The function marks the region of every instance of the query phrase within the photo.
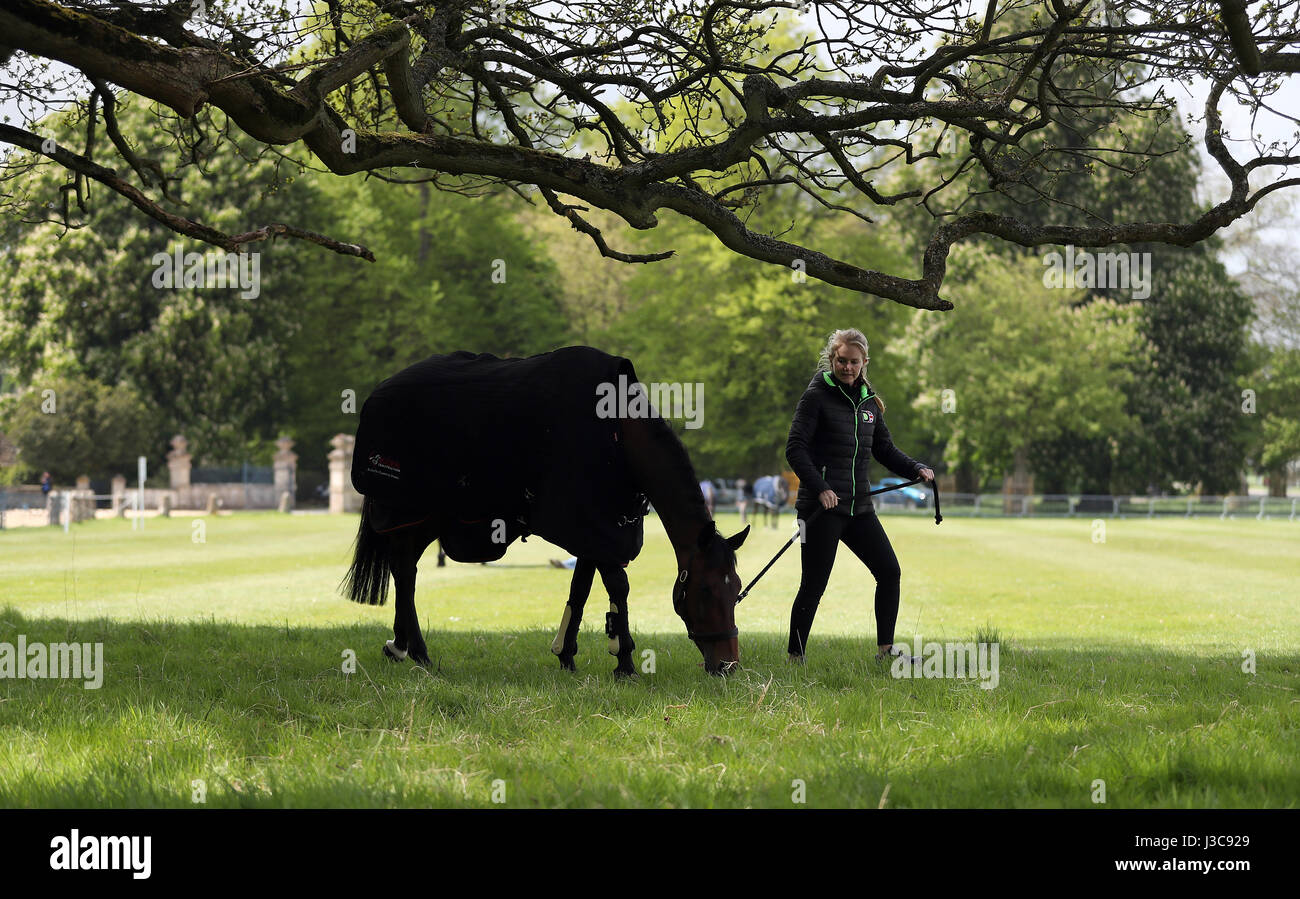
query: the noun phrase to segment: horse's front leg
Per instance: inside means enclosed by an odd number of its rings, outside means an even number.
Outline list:
[[[590,560],[579,558],[573,570],[569,596],[558,633],[551,647],[551,651],[557,655],[563,668],[570,671],[576,671],[574,658],[578,650],[577,637],[585,606],[590,593],[596,567],[595,563]]]
[[[617,563],[602,562],[597,564],[610,601],[610,611],[606,618],[606,632],[610,639],[609,652],[617,657],[617,665],[614,671],[615,676],[628,677],[636,675],[632,659],[635,645],[630,633],[628,610],[629,586],[625,568]]]

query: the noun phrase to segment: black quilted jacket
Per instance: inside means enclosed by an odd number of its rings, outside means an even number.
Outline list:
[[[787,442],[786,459],[800,481],[796,507],[801,512],[820,506],[816,496],[828,489],[836,491],[841,502],[830,511],[840,514],[853,515],[874,512],[868,493],[871,488],[868,465],[871,456],[895,474],[910,480],[926,465],[909,457],[894,445],[874,393],[860,375],[853,388],[846,388],[829,373],[818,372],[802,396],[795,411]]]

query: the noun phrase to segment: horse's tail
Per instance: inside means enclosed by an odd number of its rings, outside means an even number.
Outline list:
[[[391,569],[388,556],[389,538],[376,532],[372,527],[371,515],[373,507],[373,500],[366,496],[362,505],[359,527],[355,543],[354,559],[344,579],[346,594],[354,602],[373,605],[383,605],[386,600]]]

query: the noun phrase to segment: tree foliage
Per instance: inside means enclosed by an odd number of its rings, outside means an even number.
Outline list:
[[[160,437],[158,424],[139,395],[127,387],[111,387],[80,375],[66,375],[43,379],[37,387],[0,399],[0,416],[6,437],[19,447],[18,473],[33,478],[48,469],[56,483],[72,483],[79,475],[102,478],[134,472],[142,436]]]
[[[31,123],[0,125],[0,140],[26,151],[11,158],[5,175],[21,181],[47,160],[69,172],[68,193],[80,200],[89,181],[106,185],[164,226],[227,250],[284,233],[354,257],[373,258],[369,248],[280,220],[236,229],[174,204],[163,190],[172,172],[187,165],[184,135],[201,108],[216,107],[264,146],[302,145],[320,165],[337,174],[418,172],[433,185],[462,189],[466,183],[532,185],[548,207],[591,238],[600,253],[629,262],[662,261],[671,250],[632,254],[615,249],[584,215],[592,206],[611,211],[634,229],[653,229],[667,211],[692,218],[732,252],[785,267],[799,260],[810,278],[924,309],[951,309],[942,292],[951,247],[981,234],[1024,246],[1198,243],[1251,211],[1262,197],[1294,185],[1295,143],[1229,145],[1218,107],[1227,98],[1259,111],[1295,70],[1300,0],[1267,3],[1247,22],[1240,3],[1167,4],[1146,0],[1000,0],[980,10],[949,3],[756,0],[704,3],[631,0],[615,3],[324,0],[303,14],[290,4],[10,0],[0,8],[1,61],[8,63],[0,97],[44,104],[64,89],[81,99],[85,140],[51,147]],[[1056,196],[1058,176],[1112,168],[1133,172],[1149,192],[1161,184],[1143,165],[1156,152],[1144,137],[1099,126],[1142,115],[1161,126],[1170,120],[1165,84],[1199,78],[1209,81],[1201,142],[1232,187],[1218,203],[1170,221],[1107,217]],[[863,224],[890,208],[915,205],[930,215],[918,279],[748,225],[748,208],[791,190]],[[155,101],[160,130],[178,135],[171,154],[145,155],[116,133],[113,108],[126,93]],[[1053,208],[1051,219],[1005,212],[985,200],[1028,192]],[[770,42],[806,11],[804,35],[793,49]],[[901,171],[930,161],[919,184],[903,185]],[[1070,140],[1040,139],[1063,120],[1069,123]]]
[[[953,257],[960,294],[971,299],[952,315],[938,318],[917,313],[905,337],[890,348],[894,364],[910,368],[918,389],[912,409],[944,445],[944,459],[950,470],[970,472],[963,489],[976,489],[1025,463],[1035,446],[1067,441],[1093,441],[1132,427],[1124,408],[1123,388],[1131,376],[1127,366],[1140,347],[1132,309],[1106,300],[1081,305],[1082,292],[1044,287],[1042,265],[1029,259],[1011,260],[988,251],[972,249]]]

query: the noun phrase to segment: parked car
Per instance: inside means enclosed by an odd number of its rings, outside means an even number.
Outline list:
[[[714,487],[714,496],[715,508],[725,505],[735,505],[739,492],[737,488],[735,479],[709,478]]]
[[[874,499],[884,505],[901,505],[905,507],[918,508],[926,504],[928,496],[925,491],[916,486],[910,486],[877,495]],[[905,483],[909,480],[898,477],[891,477],[882,479],[872,486],[873,490]]]

